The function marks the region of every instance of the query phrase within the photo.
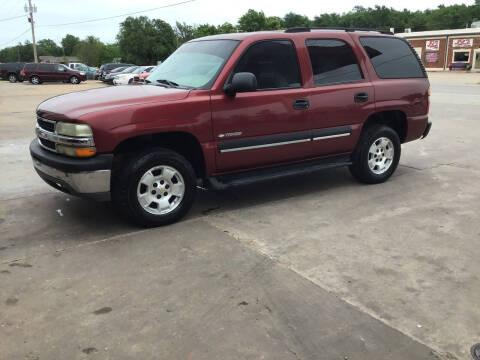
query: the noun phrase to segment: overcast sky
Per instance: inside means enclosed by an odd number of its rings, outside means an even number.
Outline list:
[[[473,4],[474,0],[459,1],[451,0],[429,0],[425,1],[411,0],[344,0],[338,1],[304,0],[287,1],[271,0],[195,0],[195,1],[167,8],[160,9],[136,15],[146,15],[152,18],[159,18],[173,25],[178,21],[193,24],[210,23],[216,25],[226,22],[236,23],[239,17],[249,9],[262,10],[268,16],[282,16],[291,11],[306,15],[312,18],[316,15],[327,12],[346,12],[352,9],[357,4],[367,7],[379,4],[401,10],[405,8],[412,10],[423,10],[428,7],[432,9],[441,4],[448,5],[465,3]],[[69,33],[82,38],[92,34],[105,42],[113,42],[118,31],[120,22],[127,16],[108,20],[81,24],[58,26],[48,26],[124,14],[176,3],[186,0],[53,0],[32,0],[39,10],[34,16],[36,24],[36,39],[49,38],[59,43],[65,34]],[[0,48],[15,45],[18,41],[31,40],[31,31],[17,37],[30,28],[26,17],[7,21],[0,21]],[[0,20],[24,14],[25,0],[0,0]]]

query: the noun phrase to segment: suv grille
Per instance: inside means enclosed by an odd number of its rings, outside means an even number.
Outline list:
[[[44,118],[37,117],[37,122],[40,128],[53,133],[55,130],[55,122],[50,120],[42,119]]]
[[[43,139],[39,138],[40,143],[42,146],[54,151],[56,151],[55,143],[52,141],[45,139]]]

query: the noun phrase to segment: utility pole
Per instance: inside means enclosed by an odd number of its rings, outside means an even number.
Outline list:
[[[31,0],[28,0],[28,8],[26,4],[24,8],[24,11],[30,14],[29,15],[28,21],[31,23],[32,39],[34,58],[35,63],[38,63],[37,53],[35,37],[33,13],[38,11],[37,10],[36,5],[32,6]]]

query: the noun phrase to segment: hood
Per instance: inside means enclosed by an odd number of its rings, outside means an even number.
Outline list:
[[[167,88],[159,86],[146,85],[140,86],[127,86],[111,87],[81,91],[57,96],[49,99],[41,103],[37,109],[37,114],[42,117],[54,120],[63,120],[74,121],[89,113],[110,109],[146,103],[154,103],[181,100],[187,97],[190,91],[183,89]]]

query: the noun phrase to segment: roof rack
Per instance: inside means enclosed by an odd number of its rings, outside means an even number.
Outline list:
[[[284,31],[287,33],[307,32],[311,32],[311,30],[339,30],[347,32],[363,31],[364,32],[377,32],[383,34],[393,35],[393,33],[389,31],[375,29],[363,28],[359,28],[339,27],[293,27],[295,28],[290,28]]]

